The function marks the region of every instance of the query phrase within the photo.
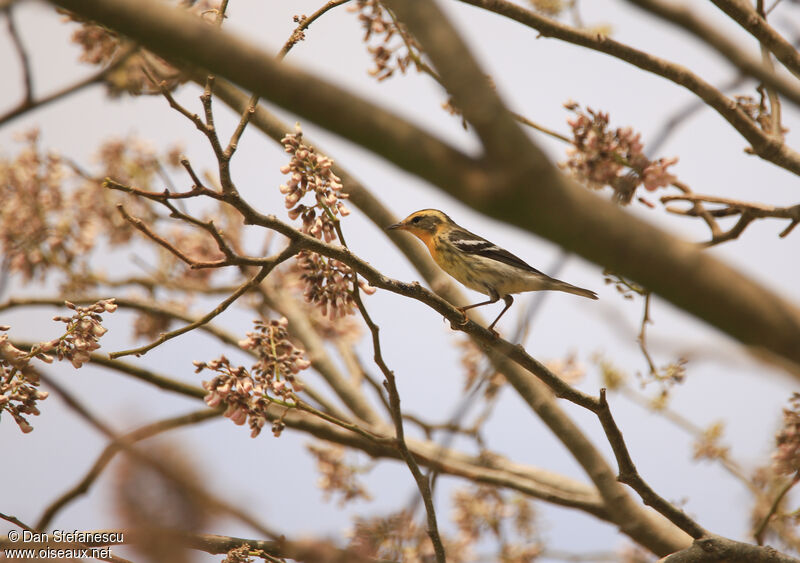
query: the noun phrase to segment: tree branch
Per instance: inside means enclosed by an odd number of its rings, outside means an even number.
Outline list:
[[[719,31],[717,27],[706,24],[703,20],[690,11],[687,7],[674,4],[668,4],[659,0],[626,0],[630,3],[657,16],[662,20],[671,22],[687,31],[714,49],[728,61],[746,74],[751,76],[768,86],[774,89],[796,105],[800,105],[800,91],[795,80],[789,80],[777,74],[761,63],[761,61],[739,48],[738,44]]]

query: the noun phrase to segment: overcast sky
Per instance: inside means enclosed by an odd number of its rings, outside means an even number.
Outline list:
[[[513,110],[562,133],[569,133],[563,103],[570,99],[610,113],[612,126],[630,125],[642,133],[646,148],[668,118],[694,99],[688,91],[610,57],[536,35],[533,30],[457,2],[442,2]],[[341,509],[321,502],[312,459],[303,451],[310,438],[290,431],[277,440],[267,431],[255,440],[226,418],[174,433],[214,489],[289,534],[341,534],[353,513],[372,515],[399,509],[416,490],[406,467],[386,461],[364,479],[376,500]],[[750,468],[766,460],[782,408],[797,383],[778,370],[750,358],[730,340],[655,297],[649,334],[659,366],[689,353],[688,380],[674,391],[672,407],[701,426],[722,419],[733,456]],[[106,100],[103,88],[94,87],[0,128],[0,150],[5,157],[17,153],[16,132],[40,126],[44,145],[89,166],[100,141],[133,133],[163,148],[180,141],[197,169],[213,167],[206,141],[159,97]],[[749,527],[749,495],[716,464],[691,462],[691,439],[660,418],[615,395],[611,404],[640,472],[661,495],[680,504],[708,530],[744,540]],[[602,268],[571,256],[557,277],[599,293],[597,303],[564,294],[549,295],[523,344],[539,360],[561,359],[573,350],[590,371],[580,388],[594,394],[600,385],[590,357],[599,352],[630,375],[647,367],[635,343],[642,302],[624,300],[603,281]],[[48,502],[82,477],[104,445],[105,440],[53,397],[44,402],[33,433],[23,436],[7,416],[0,425],[0,445],[6,454],[0,466],[0,511],[33,523]],[[460,146],[474,151],[476,141],[440,106],[446,99],[439,86],[413,72],[378,83],[366,71],[371,65],[355,15],[342,6],[316,22],[286,59],[387,107]],[[380,291],[366,302],[381,331],[387,362],[396,373],[405,410],[441,420],[457,406],[464,384],[454,343],[459,337],[435,312],[416,302]],[[746,143],[714,112],[705,110],[686,120],[654,157],[680,157],[673,171],[697,192],[780,205],[797,204],[797,177],[742,152]],[[401,217],[421,208],[441,208],[462,225],[511,250],[537,268],[549,273],[561,254],[555,245],[484,217],[363,150],[304,121],[303,128]],[[586,24],[610,24],[615,39],[686,66],[713,84],[726,83],[736,71],[688,35],[659,23],[622,1],[585,0],[580,7]],[[58,379],[122,432],[165,416],[198,408],[198,404],[101,370],[52,370]],[[63,24],[48,4],[20,3],[14,10],[21,34],[31,52],[36,91],[44,94],[91,72],[68,42],[73,26]],[[490,446],[510,458],[587,481],[579,467],[513,393],[507,389],[486,430]],[[710,250],[798,303],[798,232],[779,240],[784,222],[764,221],[753,224],[741,239]],[[285,180],[278,169],[287,161],[282,149],[252,127],[245,134],[233,164],[234,178],[245,195],[261,210],[286,218],[278,185]],[[321,1],[231,0],[227,27],[276,53],[294,27],[292,15],[316,11]],[[582,552],[618,547],[623,542],[614,529],[576,512],[538,504],[548,547]],[[343,224],[352,250],[391,277],[407,281],[420,279],[381,232],[356,210]],[[199,384],[190,361],[212,359],[221,353],[209,339],[193,336],[173,340],[135,362],[156,367],[178,379]],[[72,503],[52,525],[57,529],[113,529],[117,521],[110,504],[113,479],[106,474],[82,500]],[[0,313],[0,324],[12,325],[12,338],[45,340],[59,334],[50,309],[35,314]],[[23,95],[19,69],[8,35],[0,32],[0,113]],[[632,204],[631,211],[689,239],[701,241],[708,233],[699,221]],[[129,338],[128,315],[115,313],[102,349],[120,350]],[[757,53],[754,42],[705,3],[692,7]],[[606,442],[595,418],[565,402],[564,407],[606,452]],[[220,324],[242,336],[250,329],[250,316],[235,309],[219,318]],[[523,295],[498,327],[510,335],[531,298]],[[800,147],[798,112],[784,104],[788,144]],[[442,479],[437,498],[442,519],[448,516],[448,495],[458,480]],[[557,162],[565,159],[564,144],[530,133]],[[800,24],[799,9],[785,1],[772,21]],[[17,279],[2,297],[19,294],[52,294],[52,287],[23,287]],[[178,98],[199,111],[197,86],[181,87]],[[107,268],[137,268],[129,254],[110,255]],[[248,536],[254,533],[233,523],[220,523],[213,531]],[[236,116],[217,104],[220,129],[230,131]],[[363,359],[372,356],[367,338],[360,346]],[[199,300],[196,310],[206,312],[214,303]],[[754,95],[752,82],[739,91]],[[297,118],[278,111],[291,124]]]

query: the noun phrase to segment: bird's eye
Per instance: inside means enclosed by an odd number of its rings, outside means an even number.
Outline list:
[[[421,217],[417,216],[418,217],[414,217],[411,221],[413,223],[419,223],[421,221]]]

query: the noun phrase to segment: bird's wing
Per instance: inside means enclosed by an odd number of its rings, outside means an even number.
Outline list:
[[[508,265],[547,277],[545,274],[534,268],[518,257],[506,250],[475,234],[465,230],[453,230],[448,237],[450,242],[458,249],[464,252],[478,255],[507,264]]]

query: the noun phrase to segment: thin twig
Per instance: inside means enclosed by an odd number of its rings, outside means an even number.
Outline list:
[[[753,535],[758,545],[763,545],[764,538],[764,534],[770,521],[777,511],[782,501],[791,489],[800,479],[800,472],[796,472],[792,478],[785,483],[773,500],[767,512],[754,531]]]
[[[4,10],[6,18],[8,32],[18,56],[22,68],[25,91],[23,100],[20,105],[30,107],[34,99],[33,82],[29,56],[26,48],[19,34],[14,21],[12,7],[7,5]]]
[[[104,80],[130,57],[132,50],[124,53],[110,65],[104,69],[92,74],[87,77],[72,84],[63,87],[49,94],[38,99],[24,100],[15,107],[0,116],[0,127],[16,118],[28,112],[39,108],[78,92],[89,86],[102,82]]]
[[[0,512],[0,519],[4,520],[13,524],[23,529],[28,531],[35,532],[35,528],[31,527],[12,515],[7,515]]]
[[[646,360],[649,368],[650,374],[655,377],[658,371],[648,350],[646,339],[646,330],[647,324],[651,323],[649,309],[650,311],[650,303],[651,293],[646,291],[643,295],[643,312],[640,330],[637,340],[639,344],[640,349]]]
[[[783,138],[783,132],[781,114],[781,106],[778,94],[773,86],[765,85],[770,105],[770,133],[780,138]],[[775,66],[772,59],[771,51],[763,41],[759,41],[759,44],[762,58],[762,62],[769,71],[775,72]],[[767,15],[764,8],[764,4],[763,0],[757,0],[757,5],[756,12],[764,26],[769,27],[767,24]],[[798,59],[797,50],[788,42],[784,40],[794,55],[794,59]],[[800,65],[796,68],[800,69]]]
[[[310,16],[301,18],[297,26],[278,53],[276,58],[281,61],[295,45],[304,38],[304,33],[310,26],[314,22],[328,11],[336,7],[349,2],[351,0],[330,0]]]
[[[629,2],[687,31],[716,51],[732,64],[745,73],[757,79],[766,85],[773,88],[795,104],[800,106],[800,92],[796,81],[785,78],[766,66],[759,60],[740,48],[737,42],[695,14],[686,6],[682,6],[657,0],[626,0]],[[800,60],[795,49],[791,48],[796,60]],[[790,65],[789,69],[795,72],[795,68]]]
[[[800,154],[764,131],[734,104],[732,100],[697,74],[690,71],[685,67],[634,48],[605,36],[572,27],[506,0],[459,0],[507,17],[536,30],[544,37],[551,37],[609,55],[646,71],[663,77],[689,90],[701,100],[706,107],[711,107],[750,143],[754,152],[761,158],[800,175]]]
[[[352,294],[358,308],[372,335],[372,339],[375,362],[381,370],[385,378],[384,384],[388,392],[392,415],[395,426],[397,445],[417,484],[426,509],[428,528],[427,532],[432,542],[438,563],[446,563],[445,551],[439,534],[437,520],[429,481],[422,473],[414,457],[409,450],[404,438],[403,417],[400,404],[400,397],[396,385],[394,374],[387,366],[382,356],[379,335],[379,328],[372,320],[364,305],[356,282],[354,282]]]
[[[781,238],[786,237],[800,221],[800,204],[787,207],[778,207],[726,198],[688,193],[680,195],[663,196],[660,201],[664,203],[685,201],[694,205],[699,202],[720,205],[720,208],[706,210],[709,216],[717,218],[739,215],[737,223],[727,231],[713,231],[710,239],[703,244],[707,246],[715,245],[738,237],[753,220],[764,218],[789,219],[790,223],[780,234]],[[667,206],[666,210],[671,213],[689,216],[696,216],[697,212],[694,207],[687,210],[674,207]]]
[[[596,412],[617,460],[619,470],[618,481],[630,485],[639,495],[645,504],[652,507],[689,535],[696,539],[702,538],[707,532],[683,511],[678,508],[656,493],[644,480],[639,474],[632,459],[625,443],[621,432],[615,422],[606,399],[605,389],[600,389],[600,407]]]
[[[617,390],[628,399],[649,412],[662,417],[695,439],[702,439],[704,430],[678,412],[666,406],[660,406],[654,409],[651,400],[628,385],[622,384]],[[720,453],[712,459],[718,460],[724,469],[748,488],[753,493],[758,492],[743,468],[735,461],[728,456],[724,448],[720,448]]]
[[[272,269],[268,267],[262,267],[254,277],[244,283],[232,294],[211,311],[199,319],[178,329],[163,334],[154,341],[147,345],[127,350],[110,353],[109,358],[114,359],[128,355],[132,355],[141,356],[154,348],[167,341],[180,335],[195,329],[205,324],[223,312],[234,302],[240,297],[262,281]],[[286,260],[294,254],[293,248],[288,251],[286,249],[276,258],[274,266]]]

